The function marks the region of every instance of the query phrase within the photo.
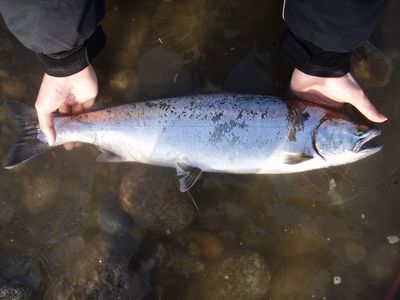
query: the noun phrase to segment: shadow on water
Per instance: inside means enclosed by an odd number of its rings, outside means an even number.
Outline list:
[[[377,49],[359,49],[354,74],[377,105],[391,119],[383,126],[385,150],[370,158],[347,166],[292,175],[240,175],[204,174],[189,195],[178,192],[174,170],[136,164],[95,164],[97,150],[88,145],[70,152],[56,149],[12,171],[0,170],[0,299],[207,299],[381,299],[400,264],[400,250],[395,242],[400,226],[398,217],[400,184],[398,131],[399,101],[399,62],[397,1],[390,1],[389,8],[369,40]],[[275,44],[282,30],[281,1],[218,1],[206,0],[132,1],[107,0],[107,14],[103,24],[108,37],[108,44],[95,63],[100,85],[100,101],[116,104],[153,98],[222,91],[280,94],[288,87],[290,69],[279,56]],[[33,54],[21,47],[2,25],[0,33],[0,86],[2,102],[12,98],[31,104],[37,92],[42,72]],[[16,134],[12,121],[2,105],[0,111],[0,156],[4,157]]]

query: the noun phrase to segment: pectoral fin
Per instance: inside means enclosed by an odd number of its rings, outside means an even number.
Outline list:
[[[202,172],[200,168],[190,166],[183,163],[176,163],[176,168],[178,179],[179,179],[180,189],[181,192],[185,192],[187,191],[194,185],[201,175]]]
[[[120,156],[114,153],[109,151],[101,150],[102,152],[96,159],[97,162],[125,162],[126,160]]]
[[[310,155],[305,153],[299,152],[300,153],[290,152],[291,153],[287,152],[283,162],[289,165],[293,165],[301,163],[309,160],[313,158],[314,157]]]

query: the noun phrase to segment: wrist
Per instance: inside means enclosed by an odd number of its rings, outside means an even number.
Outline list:
[[[83,45],[79,47],[66,52],[51,55],[37,54],[44,68],[46,74],[53,77],[65,77],[73,75],[86,69],[102,49],[105,43],[105,35],[100,25],[96,30]]]
[[[350,71],[351,63],[350,57],[352,53],[344,53],[324,51],[324,50],[312,44],[297,38],[293,33],[286,29],[279,42],[279,48],[283,56],[296,68],[306,74],[319,77],[341,77],[346,75]]]

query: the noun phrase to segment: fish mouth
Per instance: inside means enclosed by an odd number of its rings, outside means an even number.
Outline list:
[[[353,152],[360,153],[360,152],[364,153],[367,152],[372,154],[377,152],[383,148],[384,147],[380,144],[375,142],[371,143],[370,141],[376,137],[380,136],[381,134],[381,130],[377,129],[371,129],[366,137],[359,140],[357,142],[354,148],[353,147]]]

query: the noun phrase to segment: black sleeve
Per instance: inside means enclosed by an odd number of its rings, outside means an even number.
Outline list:
[[[103,47],[105,42],[105,36],[99,24],[104,15],[104,0],[0,0],[0,12],[5,22],[11,31],[23,45],[37,53],[44,67],[46,73],[53,76],[61,77],[71,75],[84,69],[100,51]]]
[[[285,0],[283,8],[283,15],[286,25],[286,29],[279,42],[279,47],[283,56],[293,65],[300,70],[310,75],[322,77],[341,77],[350,71],[350,56],[352,51],[367,39],[386,6],[387,0],[342,0],[338,1],[330,0]]]

